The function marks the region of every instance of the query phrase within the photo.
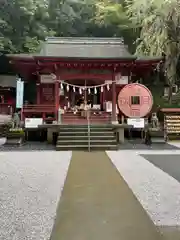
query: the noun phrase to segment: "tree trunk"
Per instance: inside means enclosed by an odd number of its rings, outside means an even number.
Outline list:
[[[172,86],[169,86],[169,90],[168,99],[169,104],[172,104]]]

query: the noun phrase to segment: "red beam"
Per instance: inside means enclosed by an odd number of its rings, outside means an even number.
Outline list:
[[[84,73],[85,74],[81,73],[77,74],[78,73],[74,74],[63,74],[63,73],[60,75],[62,80],[72,80],[83,79],[83,80],[85,79],[89,80],[87,79],[91,80],[89,79],[93,80],[91,79],[104,80],[102,81],[107,80],[111,80],[112,78],[112,74],[94,74],[88,73],[90,74],[86,73],[88,74]]]

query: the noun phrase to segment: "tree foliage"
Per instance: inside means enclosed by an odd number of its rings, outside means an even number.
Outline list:
[[[129,51],[134,52],[135,50],[135,41],[138,35],[138,32],[134,30],[136,26],[134,24],[129,17],[126,11],[124,1],[121,1],[121,3],[116,2],[107,0],[101,0],[96,2],[96,14],[95,19],[97,24],[108,27],[109,29],[113,29],[113,36],[120,36],[124,38],[125,42],[129,47]]]
[[[177,81],[177,68],[180,52],[180,0],[123,0],[119,1],[103,0],[10,0],[12,1],[4,0],[1,2],[0,17],[0,50],[17,53],[20,52],[33,52],[37,50],[40,42],[44,40],[47,36],[59,36],[70,37],[74,36],[99,37],[124,37],[125,42],[129,45],[130,49],[135,51],[137,55],[158,56],[165,55],[165,72],[167,76],[167,81],[171,87]]]
[[[180,0],[125,0],[123,6],[126,13],[126,17],[124,18],[122,12],[122,5],[112,1],[104,0],[102,5],[96,4],[100,23],[103,21],[110,24],[114,24],[116,18],[116,22],[120,21],[117,25],[118,28],[122,29],[123,24],[122,18],[125,20],[127,28],[132,32],[132,27],[136,32],[136,55],[157,56],[165,56],[165,66],[164,71],[166,74],[167,83],[170,85],[171,89],[173,85],[177,80],[177,68],[180,52]],[[131,24],[128,24],[130,20]],[[171,92],[170,97],[171,99]]]
[[[6,0],[1,3],[0,14],[0,45],[1,49],[11,52],[23,52],[34,51],[39,43],[39,41],[44,39],[48,35],[52,35],[45,24],[49,16],[47,11],[48,5],[48,1],[44,0],[36,0],[38,1],[30,0],[12,0],[10,1]]]
[[[96,9],[95,0],[10,0],[12,1],[4,0],[0,12],[0,50],[4,50],[10,52],[34,52],[37,48],[42,40],[49,36],[62,36],[66,37],[79,36],[96,36],[109,37],[114,35],[115,30],[110,27],[97,24],[95,19]]]
[[[137,40],[137,54],[152,56],[165,56],[165,70],[167,82],[170,86],[170,90],[169,100],[171,100],[172,92],[172,88],[173,84],[177,82],[177,66],[180,54],[180,4],[179,0],[145,0],[126,0],[127,8],[127,13],[130,19],[141,29],[139,38]]]

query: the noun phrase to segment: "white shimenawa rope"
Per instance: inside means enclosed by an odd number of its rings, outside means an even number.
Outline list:
[[[74,88],[88,89],[89,88],[97,88],[109,85],[113,83],[114,82],[116,83],[118,81],[114,80],[116,81],[113,81],[110,83],[105,83],[97,85],[91,86],[81,86],[68,83],[64,81],[59,81],[62,85],[65,84],[68,86],[70,86]]]

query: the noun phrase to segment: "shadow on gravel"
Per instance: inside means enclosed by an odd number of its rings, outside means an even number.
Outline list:
[[[166,154],[152,154],[150,155],[146,154],[142,154],[144,155],[140,155],[150,162],[163,171],[167,173],[178,181],[180,182],[180,155],[178,154],[172,154],[174,155]],[[180,235],[179,238],[180,240]]]
[[[180,148],[177,147],[169,144],[167,143],[162,143],[164,144],[158,143],[154,143],[150,146],[143,143],[138,142],[134,141],[129,141],[125,142],[125,144],[121,144],[119,147],[119,150],[130,150],[134,149],[139,150],[179,150]]]

